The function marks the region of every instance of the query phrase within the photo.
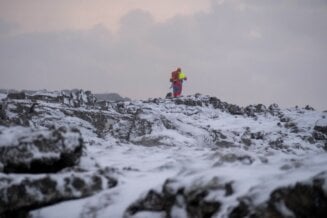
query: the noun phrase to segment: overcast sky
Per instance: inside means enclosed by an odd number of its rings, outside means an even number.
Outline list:
[[[320,110],[327,110],[327,0],[155,0],[32,0],[28,1],[14,0],[0,0],[0,88],[31,89],[45,89],[54,90],[80,88],[98,92],[115,92],[134,99],[146,99],[150,97],[164,97],[169,90],[169,75],[176,67],[181,67],[188,77],[188,81],[184,85],[184,95],[199,93],[213,95],[227,102],[243,105],[262,103],[266,104],[277,103],[284,107],[310,105]]]

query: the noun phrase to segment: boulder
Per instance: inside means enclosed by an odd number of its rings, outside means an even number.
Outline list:
[[[214,97],[210,97],[209,99],[209,103],[216,109],[221,108],[222,103],[218,98]]]
[[[89,106],[93,106],[94,105],[96,101],[96,97],[89,91],[77,90],[65,90],[61,92],[62,96],[62,100],[64,104],[69,105],[73,107]]]
[[[228,107],[228,112],[232,114],[233,115],[244,115],[244,110],[243,108],[236,105],[230,104]]]
[[[304,108],[305,110],[314,111],[315,110],[312,106],[308,105],[307,104]]]
[[[275,104],[271,104],[268,108],[268,110],[272,115],[276,115],[280,112],[280,108],[278,104],[274,103]]]
[[[257,104],[259,105],[250,105],[244,108],[244,112],[249,116],[255,116],[255,114],[261,113],[265,113],[267,110],[266,106],[262,104]]]
[[[8,173],[44,173],[57,172],[67,167],[71,167],[77,164],[82,154],[83,146],[83,141],[79,130],[75,129],[67,129],[63,128],[47,130],[48,129],[35,129],[24,127],[11,127],[7,128],[3,127],[0,130],[0,162],[3,166],[3,172]]]

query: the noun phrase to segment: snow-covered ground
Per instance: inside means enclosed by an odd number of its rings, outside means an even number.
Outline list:
[[[234,114],[227,110],[208,104],[209,96],[191,96],[182,98],[179,103],[174,100],[153,99],[148,101],[135,101],[120,103],[114,103],[106,109],[93,108],[72,108],[61,104],[41,102],[35,109],[38,114],[29,119],[30,126],[45,128],[50,125],[76,127],[80,128],[85,144],[84,154],[79,164],[80,168],[89,171],[108,168],[119,183],[113,188],[104,190],[90,197],[64,202],[34,210],[30,214],[33,218],[90,217],[106,218],[111,217],[167,217],[166,211],[151,209],[129,213],[128,208],[136,202],[146,197],[151,189],[160,194],[168,181],[172,189],[190,191],[194,189],[206,189],[205,201],[222,203],[219,208],[211,217],[228,217],[234,208],[238,206],[241,200],[246,197],[251,200],[251,205],[261,205],[268,201],[273,191],[281,187],[292,187],[298,182],[310,184],[315,176],[322,174],[326,180],[327,152],[327,138],[314,137],[315,125],[326,126],[326,113],[298,108],[262,110],[253,116],[242,114]],[[186,203],[181,200],[170,211],[171,217],[187,217]],[[103,113],[100,135],[97,123],[88,121],[95,114]],[[282,203],[277,209],[283,215],[296,216]],[[6,112],[10,117],[17,116],[14,109]],[[202,105],[189,105],[189,101],[202,102]],[[76,114],[89,112],[86,119]],[[230,184],[231,190],[227,195],[226,184]],[[16,134],[3,136],[4,140]],[[323,186],[326,195],[327,182]]]

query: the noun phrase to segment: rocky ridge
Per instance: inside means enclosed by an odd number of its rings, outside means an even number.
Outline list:
[[[94,206],[86,211],[81,210],[76,217],[152,217],[323,217],[327,212],[326,200],[327,182],[327,171],[319,165],[326,164],[327,138],[327,113],[316,111],[311,107],[284,109],[275,104],[267,106],[261,104],[242,107],[224,102],[215,97],[199,95],[170,99],[151,99],[144,101],[106,102],[97,100],[91,92],[80,90],[71,91],[28,93],[12,93],[2,97],[0,112],[0,205],[0,217],[23,216],[51,215],[46,206],[52,205],[69,200],[87,197],[96,201],[97,197],[89,197],[97,193],[106,199],[106,203]],[[137,178],[146,172],[145,180],[160,171],[161,180],[152,187],[145,188],[141,193],[125,201],[123,206],[118,207],[119,197],[114,201],[114,196],[124,196],[123,190],[118,192],[132,182],[129,178]],[[129,165],[127,160],[138,155],[138,151],[142,153],[155,151],[148,156],[142,156],[144,161],[155,161],[153,166],[144,166],[142,160]],[[121,157],[125,159],[115,161],[114,152],[120,152]],[[157,152],[164,152],[154,160],[149,159]],[[276,175],[281,178],[269,185],[269,179],[273,180]],[[238,169],[239,176],[230,173]],[[317,157],[317,162],[312,161],[312,157]],[[256,171],[260,173],[249,177]],[[163,176],[166,172],[170,176]]]

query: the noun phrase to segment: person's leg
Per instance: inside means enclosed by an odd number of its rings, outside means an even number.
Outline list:
[[[173,97],[177,97],[179,92],[179,91],[178,88],[179,90],[178,86],[173,86]]]
[[[182,85],[180,81],[178,81],[174,83],[173,86],[174,97],[177,97],[181,95],[181,91]]]

